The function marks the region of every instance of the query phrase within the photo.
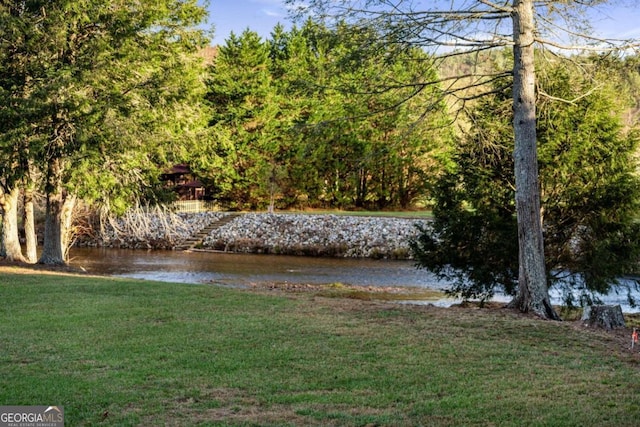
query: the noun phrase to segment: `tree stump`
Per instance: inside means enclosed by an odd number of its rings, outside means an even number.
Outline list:
[[[594,326],[610,330],[619,327],[625,327],[625,322],[620,305],[592,305],[584,308],[583,314],[581,320],[588,326]]]

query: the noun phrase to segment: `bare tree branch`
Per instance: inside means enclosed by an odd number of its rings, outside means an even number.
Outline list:
[[[613,44],[616,40],[608,39],[602,39],[590,38],[593,40],[598,40],[605,44],[609,42],[610,46],[579,45],[570,45],[546,39],[536,37],[535,41],[540,44],[557,48],[563,50],[576,52],[583,51],[598,52],[602,53],[629,50],[635,50],[640,48],[640,41],[632,40],[622,40],[623,45]]]
[[[537,91],[539,95],[551,100],[560,102],[572,105],[576,105],[578,101],[587,97],[597,90],[604,86],[600,84],[590,89],[586,92],[575,98],[571,100],[566,99],[553,96],[549,94],[544,91],[539,87],[538,87]]]
[[[502,12],[506,14],[510,14],[513,12],[513,8],[508,6],[503,6],[499,5],[487,0],[477,0],[481,3],[491,7]]]

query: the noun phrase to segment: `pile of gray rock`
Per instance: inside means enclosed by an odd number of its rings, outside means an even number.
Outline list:
[[[324,256],[405,259],[410,258],[409,243],[410,239],[416,237],[418,233],[417,224],[427,225],[425,220],[400,218],[330,215],[280,214],[255,214],[251,213],[242,215],[231,222],[211,232],[203,242],[203,248],[240,252]]]
[[[79,246],[92,246],[128,249],[172,249],[177,245],[214,221],[226,214],[218,212],[208,212],[188,214],[184,213],[174,213],[168,210],[160,211],[147,211],[138,210],[129,211],[119,218],[103,218],[95,223],[93,232],[89,235],[79,236],[76,243]]]
[[[330,215],[248,213],[238,215],[231,221],[212,230],[204,239],[198,248],[232,252],[347,257],[405,259],[410,258],[409,241],[419,233],[417,225],[426,225],[427,221],[423,219]],[[124,248],[171,249],[209,225],[230,214],[219,212],[180,214],[168,212],[139,212],[100,223],[100,230],[95,230],[92,237],[84,237],[78,240],[79,245]]]

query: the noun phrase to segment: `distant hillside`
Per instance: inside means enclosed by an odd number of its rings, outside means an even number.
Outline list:
[[[218,46],[208,46],[204,48],[199,52],[200,56],[204,58],[205,64],[210,65],[218,54]]]

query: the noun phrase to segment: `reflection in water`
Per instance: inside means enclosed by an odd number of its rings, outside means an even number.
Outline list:
[[[181,283],[204,284],[215,284],[240,287],[263,283],[324,284],[339,283],[358,286],[394,286],[445,289],[448,285],[426,270],[418,270],[411,261],[397,261],[343,258],[324,258],[245,254],[107,249],[98,248],[71,248],[71,265],[81,267],[94,274]],[[612,293],[602,299],[608,304],[620,304],[624,312],[638,312],[637,308],[631,307],[626,300],[626,293]],[[561,294],[552,291],[552,304],[561,304]],[[427,302],[441,305],[449,305],[457,301],[452,299]],[[496,294],[495,301],[509,301],[509,297]],[[640,300],[640,295],[635,295],[636,300]]]
[[[275,282],[323,284],[338,283],[367,286],[406,286],[436,289],[442,289],[444,284],[427,271],[416,269],[412,261],[398,261],[338,258],[322,258],[266,255],[191,252],[130,250],[83,248],[73,248],[71,252],[71,265],[81,267],[94,274],[184,283],[213,283],[234,286],[242,286],[254,283],[264,283]]]

